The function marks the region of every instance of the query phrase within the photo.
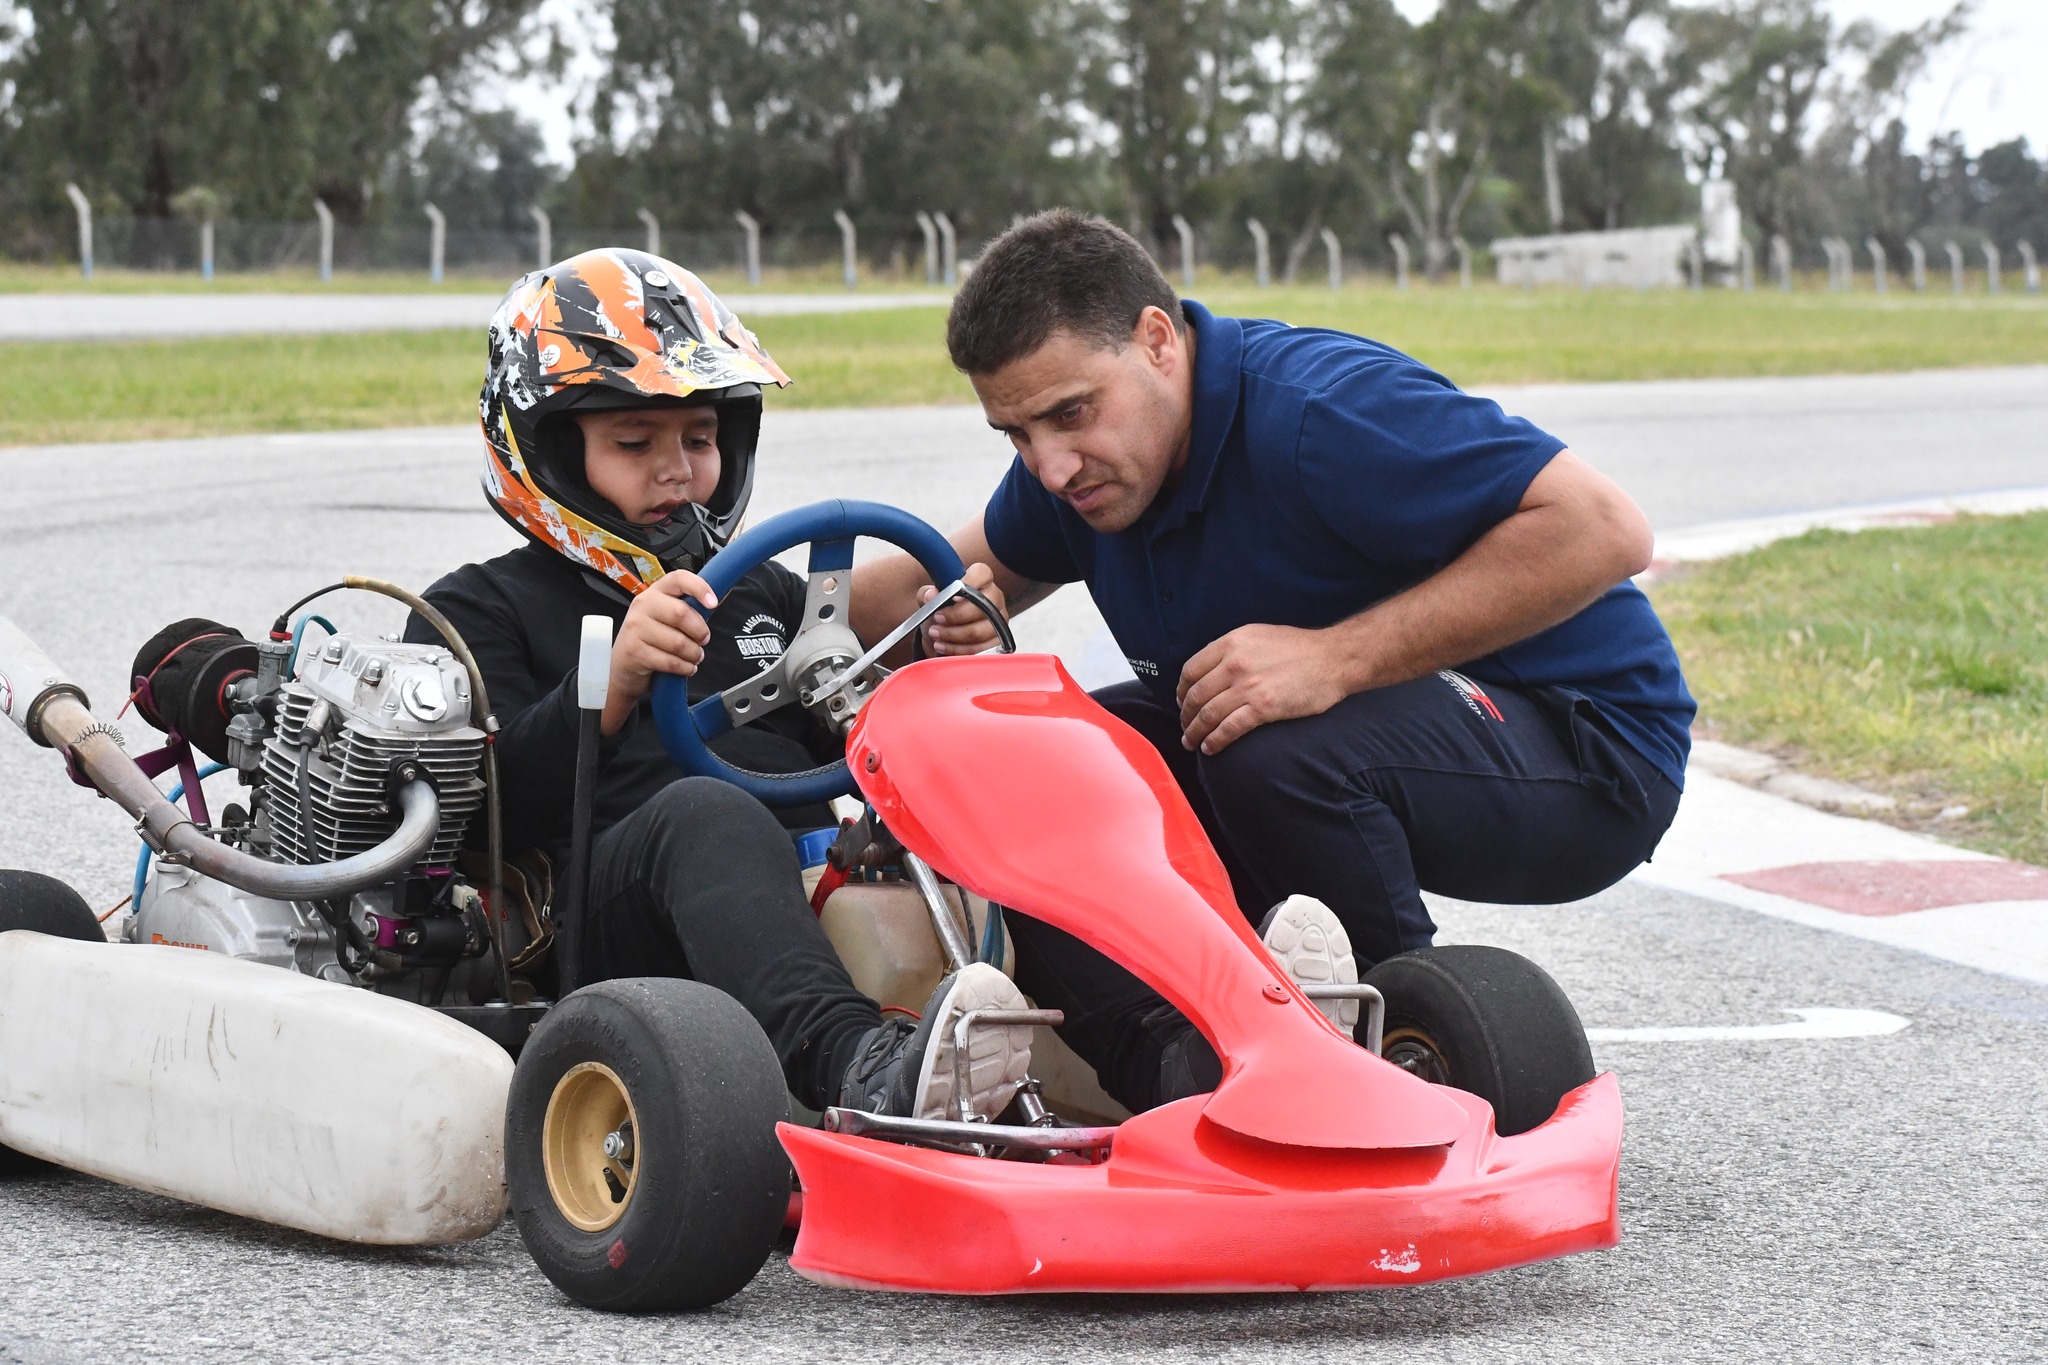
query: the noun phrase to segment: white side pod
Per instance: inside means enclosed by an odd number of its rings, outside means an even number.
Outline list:
[[[209,1207],[334,1238],[377,1244],[440,1244],[474,1239],[495,1228],[506,1208],[502,1136],[512,1062],[481,1034],[419,1006],[212,953],[168,946],[106,946],[14,931],[0,934],[0,1143],[83,1172]]]

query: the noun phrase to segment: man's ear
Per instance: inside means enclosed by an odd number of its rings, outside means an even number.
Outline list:
[[[1140,348],[1153,369],[1169,372],[1179,361],[1179,334],[1173,319],[1157,305],[1147,305],[1141,313],[1134,328],[1133,344]]]

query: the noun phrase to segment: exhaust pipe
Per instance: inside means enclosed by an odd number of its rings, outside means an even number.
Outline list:
[[[316,900],[338,897],[391,880],[422,857],[439,831],[438,797],[425,781],[406,782],[397,793],[401,816],[398,828],[378,846],[340,861],[307,865],[276,863],[227,847],[208,836],[163,795],[120,746],[114,733],[91,716],[86,693],[11,621],[0,616],[0,710],[40,746],[57,748],[73,759],[97,789],[137,820],[138,834],[158,854],[246,892],[278,900]]]

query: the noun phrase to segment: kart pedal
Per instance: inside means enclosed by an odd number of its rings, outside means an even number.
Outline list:
[[[1296,894],[1272,907],[1260,927],[1261,938],[1276,963],[1302,988],[1331,985],[1356,985],[1359,973],[1349,938],[1340,920],[1328,906],[1314,897]],[[1353,1036],[1359,1017],[1359,1001],[1355,998],[1323,998],[1312,1001],[1321,1013],[1348,1036]]]

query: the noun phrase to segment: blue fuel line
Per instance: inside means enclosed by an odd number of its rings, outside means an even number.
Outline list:
[[[139,852],[133,882],[131,897],[131,914],[139,907],[139,902],[145,886],[151,850],[145,841]],[[214,762],[199,769],[198,776],[202,779],[225,770],[226,764]],[[182,780],[174,784],[167,795],[167,799],[175,803],[184,796],[184,788]]]

